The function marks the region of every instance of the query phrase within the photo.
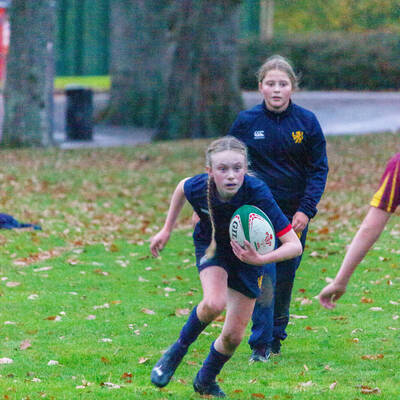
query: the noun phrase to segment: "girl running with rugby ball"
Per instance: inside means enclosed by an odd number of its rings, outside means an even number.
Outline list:
[[[212,321],[226,308],[226,317],[221,334],[211,345],[209,354],[195,378],[193,385],[195,391],[201,394],[225,397],[224,393],[217,384],[216,377],[242,340],[247,325],[251,317],[256,298],[259,294],[263,272],[263,265],[299,256],[303,250],[301,244],[290,224],[277,205],[267,185],[257,178],[247,175],[247,150],[244,144],[237,139],[227,136],[211,143],[206,152],[206,173],[182,180],[177,186],[173,194],[164,226],[151,240],[150,249],[153,256],[157,257],[168,241],[179,214],[187,199],[200,219],[193,234],[197,266],[203,291],[203,297],[200,303],[193,309],[176,342],[167,350],[154,367],[151,374],[151,382],[160,388],[167,385],[190,346],[207,326]],[[250,204],[258,207],[266,213],[271,220],[281,244],[276,250],[261,256],[250,243],[245,241],[244,249],[230,240],[228,230],[231,217],[236,209],[245,204]]]

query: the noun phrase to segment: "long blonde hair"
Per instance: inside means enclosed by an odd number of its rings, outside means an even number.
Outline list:
[[[286,73],[291,81],[293,90],[298,89],[299,78],[295,73],[291,65],[288,60],[283,57],[279,55],[273,55],[266,60],[261,66],[258,70],[256,75],[259,83],[262,82],[268,72],[272,70],[278,70]]]
[[[243,155],[245,159],[245,165],[247,166],[248,161],[248,157],[247,148],[244,143],[234,137],[230,136],[226,136],[212,142],[208,147],[206,151],[206,166],[211,169],[212,167],[212,155],[224,151],[231,150],[239,153]],[[212,197],[216,195],[216,186],[214,181],[209,175],[207,186],[207,202],[210,220],[212,228],[212,236],[210,244],[206,251],[207,258],[212,258],[215,254],[216,249],[215,232],[215,224],[212,206]]]

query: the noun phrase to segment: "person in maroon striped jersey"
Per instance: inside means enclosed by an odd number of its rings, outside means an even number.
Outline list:
[[[320,304],[326,308],[331,309],[335,307],[335,302],[345,293],[347,285],[354,271],[372,246],[378,239],[386,224],[400,203],[400,153],[398,153],[390,159],[382,176],[379,188],[371,200],[369,210],[353,240],[346,254],[339,271],[333,282],[328,285],[320,292],[319,297]]]

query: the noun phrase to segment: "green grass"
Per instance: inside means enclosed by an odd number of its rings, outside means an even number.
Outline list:
[[[190,309],[201,299],[201,290],[194,262],[190,223],[191,210],[186,206],[177,228],[160,259],[153,259],[148,252],[148,239],[162,225],[172,191],[181,178],[203,171],[205,150],[208,140],[150,144],[133,148],[80,150],[3,150],[0,162],[2,211],[13,215],[21,221],[41,223],[43,231],[1,231],[0,278],[0,325],[2,340],[0,358],[10,358],[14,363],[0,365],[0,399],[197,399],[190,384],[208,351],[211,342],[220,333],[221,323],[211,325],[193,346],[169,386],[160,391],[149,383],[150,370],[164,349],[174,341],[187,316],[178,316],[181,310]],[[245,340],[220,375],[221,385],[231,399],[363,399],[362,387],[379,388],[380,392],[369,397],[390,400],[398,398],[399,366],[400,264],[399,247],[400,225],[398,216],[393,217],[380,239],[351,280],[348,291],[334,311],[322,309],[314,297],[338,269],[345,249],[367,209],[367,205],[387,160],[398,147],[399,135],[388,134],[354,137],[328,137],[330,172],[326,192],[319,206],[319,214],[311,226],[307,247],[294,289],[288,340],[284,343],[282,355],[265,364],[248,365],[249,349]],[[107,388],[107,381],[120,388]],[[372,311],[370,307],[380,307],[383,311]],[[50,360],[58,361],[58,365],[48,365]],[[17,281],[18,286],[6,285]]]
[[[63,76],[55,78],[54,86],[56,90],[64,90],[69,85],[76,85],[85,87],[90,88],[96,91],[108,91],[110,88],[110,76]]]

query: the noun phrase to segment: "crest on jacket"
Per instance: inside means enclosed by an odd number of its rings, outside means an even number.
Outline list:
[[[303,131],[295,131],[297,132],[292,132],[292,136],[295,143],[302,143],[304,134]]]

